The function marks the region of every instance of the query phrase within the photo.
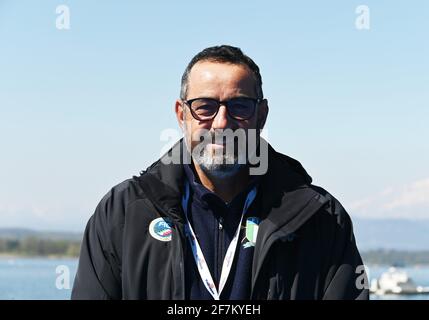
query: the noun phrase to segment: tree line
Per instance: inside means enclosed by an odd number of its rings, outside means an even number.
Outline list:
[[[0,254],[4,254],[28,256],[55,256],[76,257],[79,255],[80,247],[80,241],[45,239],[31,236],[23,239],[0,239]]]
[[[367,251],[361,253],[363,260],[365,264],[388,265],[399,265],[397,266],[406,265],[429,265],[429,250],[421,251],[411,251],[395,250],[380,249]]]
[[[54,256],[75,257],[79,256],[81,242],[77,240],[55,239],[50,239],[34,236],[30,236],[22,239],[6,239],[0,238],[0,254],[10,255],[31,256]],[[365,264],[370,265],[429,265],[429,250],[425,251],[413,251],[393,250],[379,249],[361,252],[362,258]]]

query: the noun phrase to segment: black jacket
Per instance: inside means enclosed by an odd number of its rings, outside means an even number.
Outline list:
[[[113,187],[103,198],[87,224],[81,249],[79,264],[72,292],[72,299],[185,299],[184,259],[194,259],[184,234],[184,220],[181,201],[184,174],[182,165],[166,164],[159,160],[146,171]],[[322,188],[311,185],[311,178],[298,161],[276,152],[269,146],[269,164],[267,173],[262,177],[258,194],[262,219],[255,248],[252,269],[251,299],[368,299],[368,290],[359,287],[362,261],[355,243],[350,217],[338,201]],[[172,240],[167,242],[159,241],[149,235],[148,226],[156,217],[168,217],[173,224]],[[172,148],[182,147],[181,141]]]

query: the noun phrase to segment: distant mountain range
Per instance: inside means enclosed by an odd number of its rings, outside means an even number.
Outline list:
[[[359,249],[363,251],[378,249],[413,250],[429,250],[429,220],[383,219],[365,219],[353,218],[354,232]]]
[[[409,250],[413,251],[422,250],[429,250],[429,220],[384,219],[365,219],[354,217],[352,220],[356,239],[359,249],[363,251],[382,249]],[[40,231],[22,228],[0,228],[0,239],[23,239],[29,237],[35,237],[45,239],[79,241],[82,239],[82,233],[76,232],[46,231]]]
[[[30,229],[22,228],[0,228],[0,239],[14,239],[21,240],[30,237],[35,237],[39,239],[54,240],[61,240],[78,241],[82,240],[82,233],[77,232],[49,231],[39,231]]]

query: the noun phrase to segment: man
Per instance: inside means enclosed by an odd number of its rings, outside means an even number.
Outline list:
[[[268,116],[268,101],[263,98],[262,81],[258,66],[238,48],[227,46],[218,46],[204,49],[191,60],[183,76],[181,94],[175,105],[177,120],[185,135],[166,155],[140,174],[114,187],[101,201],[86,228],[72,294],[74,299],[368,299],[365,274],[362,270],[362,261],[355,243],[351,220],[339,202],[325,190],[311,184],[312,180],[298,161],[276,152],[259,135]],[[266,157],[268,169],[258,174],[251,174],[258,154],[262,160]],[[221,133],[226,132],[243,132],[248,150],[243,153],[243,141]],[[181,156],[179,161],[171,161],[178,149]],[[251,136],[256,137],[256,143],[252,145]]]

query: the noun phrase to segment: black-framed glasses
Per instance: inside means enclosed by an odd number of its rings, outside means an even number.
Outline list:
[[[257,105],[263,100],[247,97],[237,97],[224,101],[220,101],[215,99],[209,98],[198,98],[187,100],[183,100],[184,103],[188,105],[192,115],[196,120],[203,121],[207,121],[211,120],[215,118],[218,112],[221,105],[225,105],[229,116],[236,120],[242,121],[250,119],[254,115]]]

